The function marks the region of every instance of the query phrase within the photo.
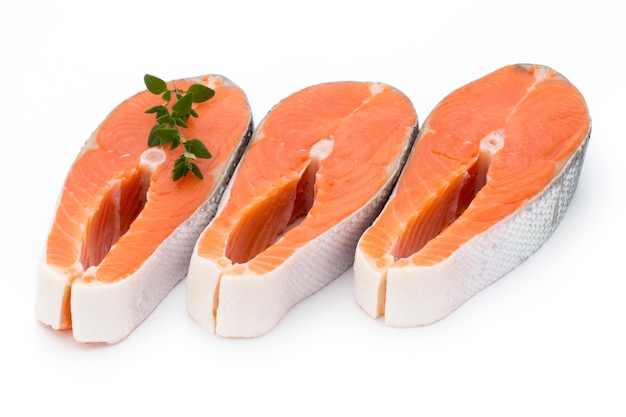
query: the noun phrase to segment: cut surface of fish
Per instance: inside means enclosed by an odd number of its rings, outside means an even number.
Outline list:
[[[583,95],[563,76],[546,66],[525,64],[504,67],[456,90],[441,101],[424,122],[412,153],[385,208],[359,241],[354,263],[355,295],[358,303],[372,318],[383,316],[389,326],[407,327],[429,324],[445,317],[471,297],[520,264],[546,241],[560,223],[576,189],[591,128],[591,121]]]
[[[144,113],[149,108],[163,103],[161,99],[145,90],[124,101],[109,114],[86,143],[69,171],[59,199],[38,273],[35,311],[37,319],[55,329],[71,329],[76,341],[116,343],[128,336],[154,309],[168,293],[186,274],[192,249],[200,233],[215,213],[219,200],[252,132],[252,116],[246,96],[240,88],[224,77],[217,75],[209,75],[179,80],[168,84],[184,90],[192,83],[202,83],[214,89],[216,94],[209,101],[193,105],[199,117],[189,119],[187,128],[181,129],[187,139],[199,138],[212,154],[212,158],[195,160],[205,178],[201,180],[190,174],[174,182],[171,169],[182,150],[147,146],[148,135],[155,122],[154,115]]]
[[[387,198],[410,150],[417,132],[417,116],[411,102],[404,94],[386,84],[345,81],[315,85],[294,93],[277,104],[260,123],[227,189],[217,215],[202,234],[193,252],[187,281],[187,308],[190,315],[203,329],[227,337],[257,337],[273,329],[288,310],[332,281],[352,265],[357,239],[379,212]]]

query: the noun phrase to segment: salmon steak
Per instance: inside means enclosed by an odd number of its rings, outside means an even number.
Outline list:
[[[189,175],[173,181],[172,170],[179,153],[166,146],[148,146],[148,138],[155,121],[155,116],[145,111],[163,103],[160,97],[145,90],[125,100],[110,113],[88,140],[70,168],[60,195],[38,272],[35,309],[37,320],[56,329],[72,329],[73,338],[81,342],[117,343],[127,337],[156,307],[174,286],[184,278],[196,240],[215,214],[219,201],[252,133],[252,113],[245,93],[227,78],[216,74],[168,82],[168,87],[184,90],[194,83],[209,86],[215,93],[211,100],[193,105],[198,117],[190,120],[182,130],[186,138],[198,138],[209,150],[213,157],[196,161],[204,179]]]
[[[429,115],[422,126],[414,148],[386,206],[360,239],[355,253],[354,274],[355,297],[362,309],[373,318],[384,316],[385,324],[398,327],[409,327],[429,324],[444,318],[470,298],[520,264],[538,249],[553,233],[563,218],[577,186],[591,129],[590,116],[583,96],[564,76],[545,66],[520,64],[504,67],[456,90],[443,99]]]
[[[395,88],[381,83],[346,81],[325,83],[305,88],[283,99],[266,116],[255,130],[249,146],[229,184],[216,215],[201,235],[193,252],[186,282],[188,314],[206,331],[225,337],[258,337],[273,329],[289,309],[333,281],[352,265],[357,240],[379,212],[389,196],[417,135],[417,115],[410,100]]]

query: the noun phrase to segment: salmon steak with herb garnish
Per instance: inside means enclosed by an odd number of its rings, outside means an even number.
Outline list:
[[[553,69],[539,65],[512,65],[500,69],[460,88],[443,99],[425,120],[412,153],[386,206],[358,242],[354,266],[354,283],[357,302],[372,318],[383,316],[388,325],[402,327],[425,325],[442,319],[474,295],[519,265],[545,242],[561,222],[576,189],[591,129],[591,121],[584,98],[574,85]]]
[[[139,93],[124,101],[107,116],[83,147],[70,169],[60,195],[38,273],[35,309],[37,320],[56,329],[72,329],[73,336],[77,341],[115,343],[124,339],[149,315],[168,293],[186,274],[192,249],[199,235],[213,216],[226,185],[248,142],[252,129],[252,115],[245,93],[229,80],[216,74],[189,79],[183,79],[167,84],[170,89],[184,90],[194,83],[207,86],[214,91],[214,96],[206,102],[193,104],[193,112],[198,116],[188,120],[180,130],[187,138],[200,140],[211,154],[211,158],[198,158],[191,166],[196,175],[176,175],[175,164],[181,160],[177,151],[157,143],[148,143],[156,118],[146,110],[160,105],[160,99],[148,90]]]
[[[417,134],[417,116],[410,100],[395,88],[379,83],[345,81],[325,83],[308,87],[285,98],[270,111],[256,129],[249,146],[231,180],[215,217],[201,235],[193,252],[187,278],[187,309],[191,317],[206,331],[226,337],[257,337],[273,329],[290,308],[327,285],[352,265],[356,241],[384,205]]]

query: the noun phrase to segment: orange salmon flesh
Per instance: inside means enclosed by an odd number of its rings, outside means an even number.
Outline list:
[[[419,285],[437,287],[438,295],[428,295],[431,301],[438,297],[456,307],[455,289],[443,284],[450,274],[467,274],[465,281],[460,276],[454,285],[472,293],[481,278],[481,272],[465,270],[460,265],[456,271],[443,266],[457,261],[448,259],[479,235],[486,239],[492,228],[519,211],[551,185],[586,142],[590,131],[590,118],[583,96],[569,81],[552,69],[537,65],[514,65],[505,67],[460,88],[444,98],[428,117],[421,129],[416,144],[394,191],[382,213],[360,239],[355,269],[356,290],[362,306],[371,316],[385,315],[390,306],[386,287],[391,274],[406,294],[412,292],[403,286],[413,286],[415,293],[427,295],[430,290],[418,289]],[[503,254],[505,264],[509,258],[526,257],[544,241],[520,238],[518,253]],[[556,198],[553,213],[547,213],[558,222],[563,205]],[[516,231],[511,230],[509,236],[491,244],[502,247],[507,239],[515,239]],[[568,188],[561,198],[568,203],[574,190]],[[485,262],[498,263],[499,259],[494,258]],[[437,283],[437,274],[446,276]],[[533,249],[524,253],[523,245]],[[421,303],[419,296],[413,303]]]
[[[324,83],[304,88],[280,101],[253,131],[252,113],[244,91],[223,76],[209,75],[167,83],[183,90],[196,81],[215,89],[215,97],[194,107],[198,114],[183,131],[186,138],[199,138],[213,155],[210,159],[196,159],[205,179],[189,175],[173,182],[172,167],[181,152],[146,145],[155,118],[144,111],[163,100],[145,90],[120,103],[104,120],[85,145],[70,168],[58,201],[40,266],[36,298],[36,319],[56,329],[71,329],[78,341],[115,343],[123,339],[152,312],[174,285],[187,276],[187,312],[205,330],[227,337],[257,337],[271,330],[294,305],[315,293],[353,265],[355,296],[358,305],[373,318],[384,316],[387,325],[406,327],[428,324],[445,317],[478,292],[521,263],[544,243],[558,226],[575,192],[591,130],[591,121],[585,99],[572,83],[557,71],[542,65],[520,64],[503,67],[453,91],[438,104],[418,131],[418,117],[408,96],[384,83],[344,81]]]
[[[233,155],[251,129],[251,111],[243,91],[225,78],[218,76],[206,76],[193,79],[178,80],[168,85],[185,91],[192,82],[204,83],[216,91],[215,96],[206,102],[193,105],[199,117],[189,119],[187,128],[182,129],[186,139],[199,138],[212,153],[212,158],[195,160],[204,175],[203,181],[190,174],[175,182],[172,178],[173,164],[180,154],[182,146],[173,151],[159,147],[148,148],[147,137],[155,121],[154,115],[144,113],[150,107],[164,103],[161,98],[147,91],[141,92],[124,101],[111,112],[92,135],[71,167],[62,190],[46,245],[43,263],[49,277],[55,275],[63,287],[62,300],[49,301],[44,290],[38,294],[40,320],[56,328],[67,329],[72,327],[73,287],[77,284],[110,285],[129,278],[138,272],[169,237],[207,203],[230,165],[234,166]],[[184,267],[174,273],[179,280],[186,273]],[[182,256],[187,264],[189,255],[174,252],[173,256]],[[42,291],[49,284],[41,280]]]
[[[207,330],[224,336],[253,337],[264,333],[273,327],[288,309],[338,276],[352,264],[355,245],[364,228],[370,224],[386,199],[414,140],[417,126],[417,116],[410,100],[396,89],[380,83],[334,82],[308,87],[291,95],[276,105],[256,129],[250,145],[235,174],[221,210],[201,236],[193,256],[187,282],[189,313]]]

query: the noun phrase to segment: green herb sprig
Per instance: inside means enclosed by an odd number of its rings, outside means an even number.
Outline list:
[[[191,172],[199,179],[203,179],[203,175],[199,167],[194,161],[198,158],[207,159],[213,157],[202,141],[196,138],[186,139],[181,130],[188,127],[187,122],[190,117],[198,118],[198,113],[193,109],[192,104],[205,102],[214,96],[215,91],[205,85],[194,83],[186,91],[178,88],[168,89],[166,82],[155,76],[145,73],[144,82],[149,92],[160,96],[166,102],[161,105],[157,105],[144,112],[150,114],[155,114],[156,122],[149,133],[148,146],[165,146],[169,144],[171,151],[182,145],[183,151],[181,155],[176,161],[172,170],[173,180],[176,181]],[[169,104],[173,97],[176,97],[176,102],[169,109]]]

